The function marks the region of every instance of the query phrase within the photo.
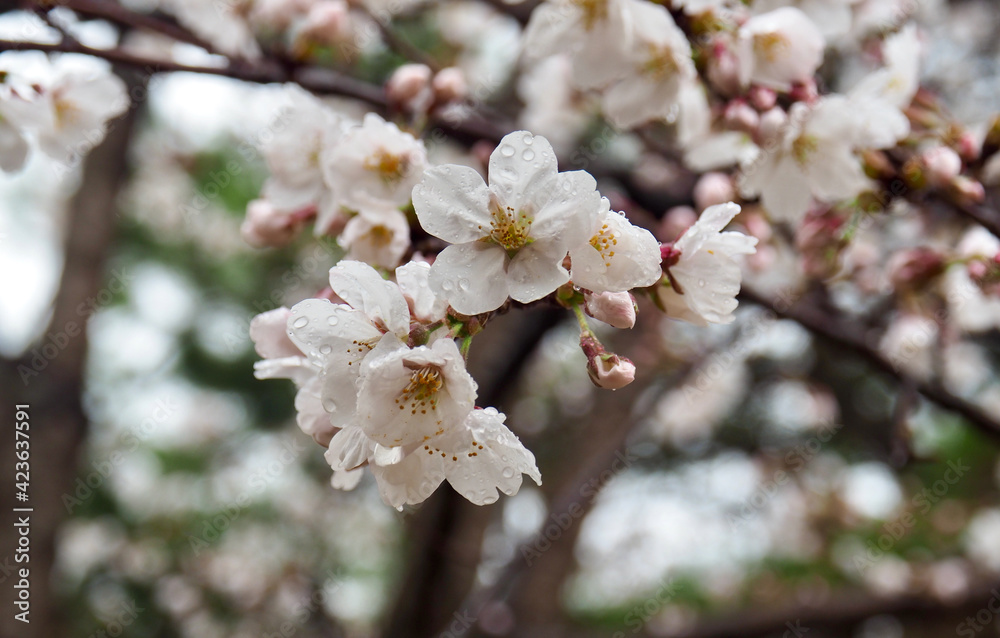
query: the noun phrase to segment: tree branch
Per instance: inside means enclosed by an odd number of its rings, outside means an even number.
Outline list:
[[[975,427],[994,440],[1000,442],[1000,422],[978,406],[949,392],[939,384],[918,379],[893,364],[886,356],[869,346],[855,329],[845,325],[838,319],[800,303],[789,308],[744,285],[740,294],[742,299],[774,312],[776,316],[794,321],[815,334],[834,342],[859,356],[877,369],[910,387],[941,407],[958,414]]]
[[[158,18],[152,15],[130,10],[116,2],[105,0],[58,0],[58,2],[34,0],[31,4],[36,8],[44,11],[59,7],[67,8],[84,17],[102,19],[121,27],[157,33],[177,41],[197,46],[211,53],[219,53],[210,43],[200,38],[175,23]]]

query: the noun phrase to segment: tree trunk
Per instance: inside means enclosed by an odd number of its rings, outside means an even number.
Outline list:
[[[90,310],[83,304],[98,293],[103,285],[106,259],[116,226],[116,199],[127,170],[127,152],[139,105],[134,105],[128,113],[111,123],[107,137],[84,161],[81,186],[69,204],[66,229],[64,267],[47,335],[65,335],[52,340],[60,350],[53,358],[36,358],[30,351],[18,360],[0,363],[0,379],[3,434],[0,438],[0,491],[3,497],[5,523],[0,529],[0,579],[4,583],[0,601],[0,636],[27,638],[49,638],[70,635],[52,576],[58,528],[68,515],[62,496],[72,493],[88,422],[82,403],[87,345],[86,323]],[[16,505],[30,507],[30,562],[16,563],[13,557],[20,537],[11,519],[25,514],[11,512],[10,504],[15,503],[14,474],[15,450],[14,417],[16,404],[30,404],[30,485],[28,502]],[[21,567],[30,569],[30,624],[14,620],[14,585]],[[143,85],[147,79],[130,73],[124,76],[130,91]]]

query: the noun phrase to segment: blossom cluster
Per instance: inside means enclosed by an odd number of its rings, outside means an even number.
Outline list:
[[[737,232],[721,232],[740,210],[734,203],[712,207],[675,243],[661,246],[651,232],[632,223],[598,192],[595,178],[585,171],[559,172],[555,151],[546,139],[523,130],[506,135],[491,153],[485,176],[472,167],[453,164],[430,166],[422,141],[371,113],[361,122],[346,121],[315,99],[293,89],[296,112],[293,125],[274,137],[263,150],[272,172],[260,199],[250,204],[243,232],[249,241],[265,245],[284,245],[312,219],[316,233],[337,237],[348,256],[330,271],[330,288],[315,298],[257,316],[250,331],[261,356],[257,377],[293,379],[299,389],[295,403],[300,428],[326,448],[335,487],[351,489],[368,466],[386,503],[398,508],[422,502],[445,480],[472,502],[483,505],[518,490],[524,474],[541,481],[533,456],[504,424],[504,416],[494,409],[476,407],[477,387],[464,365],[470,342],[496,312],[511,305],[550,301],[576,310],[581,323],[581,343],[593,381],[612,390],[632,382],[636,367],[626,358],[606,351],[585,320],[586,313],[620,329],[634,326],[636,293],[647,296],[669,315],[701,324],[731,322],[740,280],[739,256],[752,253],[757,240]],[[437,254],[425,257],[411,250],[412,231],[436,237]]]
[[[778,259],[793,265],[792,289],[840,273],[863,211],[884,210],[901,199],[937,198],[965,208],[984,201],[984,189],[973,169],[996,173],[1000,163],[986,164],[986,148],[1000,146],[1000,134],[992,130],[985,141],[956,125],[920,87],[921,34],[907,12],[883,10],[896,1],[714,0],[546,0],[534,8],[517,42],[483,44],[484,58],[502,48],[494,67],[518,82],[520,131],[489,136],[457,153],[427,134],[443,120],[460,128],[468,114],[492,116],[480,99],[497,83],[482,81],[470,106],[472,76],[458,54],[442,65],[420,55],[387,74],[380,114],[357,111],[289,85],[285,125],[260,148],[270,175],[242,224],[243,238],[257,248],[288,246],[305,231],[335,240],[346,257],[331,273],[331,287],[291,308],[260,316],[253,333],[262,357],[257,376],[291,378],[298,386],[299,425],[327,449],[336,487],[352,487],[368,465],[387,503],[397,507],[418,503],[445,480],[477,504],[517,490],[524,473],[538,480],[533,458],[508,429],[500,412],[476,406],[476,387],[464,366],[470,344],[496,314],[530,304],[555,304],[576,313],[590,377],[601,388],[618,389],[635,379],[635,364],[604,348],[586,317],[629,330],[645,301],[669,317],[700,325],[732,322],[746,258],[763,281]],[[278,50],[287,60],[347,60],[374,41],[392,44],[391,15],[407,4],[346,3],[342,0],[240,0],[211,13],[202,2],[171,0],[163,6],[210,44],[209,51],[253,61]],[[998,249],[986,242],[974,252],[945,245],[901,248],[887,260],[888,278],[898,291],[953,280],[984,298],[998,294]],[[655,170],[677,157],[679,174],[692,173],[691,203],[647,216],[592,162],[594,153],[566,153],[595,120],[607,123],[605,138],[644,148],[626,170],[640,188],[669,191]],[[46,95],[44,83],[23,89],[8,77],[0,105],[4,120],[32,133],[46,152],[46,130],[17,122],[20,103]],[[482,33],[469,25],[494,9],[473,9],[452,25],[443,7],[427,8],[471,42]],[[100,131],[113,114],[104,88],[101,105],[77,109]],[[9,136],[5,164],[16,164],[18,136]],[[741,211],[741,229],[727,229]]]
[[[69,55],[49,56],[36,52],[6,52],[0,57],[0,169],[9,172],[21,170],[34,147],[61,164],[71,164],[103,140],[108,122],[124,113],[130,104],[125,84],[111,72],[110,65],[90,57]]]
[[[425,500],[444,479],[471,501],[480,504],[496,502],[498,489],[510,495],[518,490],[524,473],[540,483],[541,479],[532,456],[504,424],[504,415],[491,408],[476,409],[477,385],[467,371],[443,306],[427,285],[429,265],[415,261],[396,269],[396,282],[387,281],[369,264],[345,259],[330,271],[331,295],[343,303],[317,298],[259,315],[251,324],[251,334],[263,359],[257,366],[258,378],[291,378],[299,388],[295,403],[300,427],[327,448],[326,457],[333,469],[333,487],[353,489],[368,466],[386,503],[398,508]]]

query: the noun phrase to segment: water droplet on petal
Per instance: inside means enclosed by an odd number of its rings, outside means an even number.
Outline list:
[[[323,402],[323,408],[328,412],[336,412],[337,408],[336,403],[331,399],[325,399]]]
[[[515,151],[513,147],[509,145],[505,144],[505,145],[501,146],[500,151],[501,155],[508,158],[513,156]]]
[[[502,472],[503,477],[508,479],[513,477],[514,475],[514,471],[513,469],[509,467],[505,467]]]
[[[522,154],[523,161],[532,161],[535,156],[535,152],[530,149],[525,149]]]
[[[532,145],[533,141],[533,135],[530,133],[526,133],[522,139],[522,142],[526,145]]]
[[[463,278],[459,280],[458,285],[459,290],[466,291],[469,289],[470,284],[469,279]]]
[[[325,344],[319,348],[319,352],[324,355],[329,354],[332,352],[332,348],[329,344]]]
[[[698,282],[697,281],[699,287],[703,287],[702,288],[706,286],[706,281],[703,279],[699,279]]]
[[[293,327],[298,329],[304,328],[308,324],[309,320],[305,317],[298,317],[293,323]]]

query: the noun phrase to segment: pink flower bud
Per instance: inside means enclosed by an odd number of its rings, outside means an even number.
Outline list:
[[[796,83],[789,94],[792,99],[796,101],[800,101],[810,103],[816,100],[820,95],[815,80],[811,78],[803,82]]]
[[[757,111],[746,102],[742,100],[732,100],[727,106],[724,112],[724,120],[728,128],[748,133],[752,133],[756,131],[760,122],[760,117]]]
[[[724,95],[734,95],[739,93],[741,87],[740,72],[740,61],[728,45],[720,39],[713,45],[707,61],[707,76],[712,85]]]
[[[434,77],[432,83],[436,103],[443,104],[458,102],[464,100],[468,94],[468,86],[464,73],[457,67],[448,67],[438,72]]]
[[[412,113],[420,113],[429,108],[434,95],[430,89],[432,74],[431,69],[426,65],[414,63],[401,65],[393,73],[385,85],[386,95],[391,105],[404,111]]]
[[[777,93],[772,89],[760,86],[754,86],[748,91],[748,96],[751,104],[758,110],[762,112],[773,109],[777,102]]]
[[[989,267],[986,262],[979,260],[968,262],[967,269],[969,275],[972,280],[977,282],[985,278],[989,273]]]
[[[272,203],[264,199],[252,200],[248,205],[246,217],[240,229],[242,236],[247,243],[257,248],[272,247],[281,247],[291,242],[301,230],[306,220],[305,216],[278,210]]]
[[[624,387],[633,382],[635,378],[636,367],[629,359],[613,354],[603,354],[588,359],[588,373],[593,383],[600,388],[614,390]]]
[[[964,175],[959,175],[952,181],[951,186],[960,203],[967,204],[978,204],[983,202],[985,198],[985,190],[983,184]]]
[[[925,168],[925,177],[932,186],[943,187],[950,183],[961,173],[962,161],[958,154],[950,148],[945,146],[936,146],[923,153],[921,160]]]
[[[889,261],[887,267],[890,279],[894,286],[900,289],[907,288],[913,289],[922,287],[928,284],[935,278],[944,272],[945,264],[943,256],[928,247],[918,247],[897,252]]]
[[[981,152],[981,144],[973,133],[966,131],[961,134],[956,144],[958,152],[962,159],[968,162],[975,162],[980,158]]]
[[[598,320],[620,329],[630,329],[635,325],[636,317],[636,311],[635,302],[629,292],[603,292],[601,293],[586,293],[585,298],[585,307],[587,314]]]
[[[657,229],[657,237],[666,241],[674,241],[680,237],[685,231],[697,221],[698,215],[696,211],[690,207],[686,206],[678,206],[668,210],[661,221]]]
[[[713,205],[720,204],[732,201],[735,196],[735,192],[732,180],[728,175],[718,172],[704,173],[695,186],[693,196],[697,209],[701,211]]]
[[[788,122],[788,116],[782,108],[776,107],[769,110],[761,115],[757,138],[758,141],[765,141],[777,138],[781,130]]]
[[[348,30],[349,10],[346,2],[342,0],[322,0],[312,5],[301,26],[300,37],[327,43],[333,43],[342,40],[346,35]]]

